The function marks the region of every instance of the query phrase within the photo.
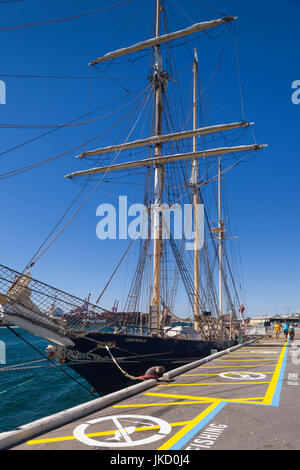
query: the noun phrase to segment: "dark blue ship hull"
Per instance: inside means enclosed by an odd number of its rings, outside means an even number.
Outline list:
[[[222,341],[202,341],[178,339],[159,337],[151,337],[125,334],[101,333],[91,333],[82,338],[73,338],[75,346],[67,350],[66,364],[88,381],[101,396],[105,395],[140,382],[141,379],[134,380],[125,375],[120,368],[129,375],[136,377],[143,375],[150,366],[163,366],[168,371],[210,355],[212,350],[221,351],[238,343],[234,340]],[[120,369],[114,362],[105,346],[108,346],[111,353],[116,360]]]

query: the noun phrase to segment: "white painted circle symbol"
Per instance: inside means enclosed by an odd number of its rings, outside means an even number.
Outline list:
[[[230,371],[223,373],[219,374],[220,377],[228,379],[237,380],[256,380],[266,378],[266,375],[260,373],[252,372],[243,372]]]
[[[113,448],[117,448],[138,446],[151,443],[161,439],[170,433],[172,429],[169,423],[158,418],[154,417],[139,415],[119,415],[117,416],[108,416],[95,419],[89,421],[85,424],[81,424],[75,428],[73,434],[76,439],[85,444],[91,446],[97,446]],[[112,425],[115,430],[114,437],[109,437],[103,441],[89,438],[86,434],[86,429],[91,425],[99,423],[104,421],[111,421]],[[146,438],[138,440],[132,440],[131,435],[133,435],[138,427],[134,425],[138,423],[144,428],[151,428],[159,426],[158,432]],[[130,422],[129,426],[123,426],[122,421]]]

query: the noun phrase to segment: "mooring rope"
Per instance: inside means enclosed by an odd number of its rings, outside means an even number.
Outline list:
[[[41,362],[46,361],[46,359],[42,359],[34,361],[19,364],[15,364],[10,366],[0,368],[0,372],[8,371],[12,370],[23,369],[25,368],[21,366],[29,366],[32,364],[33,364]],[[31,366],[33,367],[32,368],[36,367],[41,367],[39,366]],[[25,367],[26,368],[31,368],[32,367]]]
[[[122,373],[124,375],[128,378],[132,379],[133,380],[142,380],[139,377],[133,376],[129,374],[120,367],[120,366],[112,354],[108,346],[105,346],[111,358],[115,364]]]

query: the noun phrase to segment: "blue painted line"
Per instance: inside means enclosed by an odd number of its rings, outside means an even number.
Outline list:
[[[223,401],[214,409],[211,412],[183,437],[168,450],[180,450],[193,439],[194,436],[204,427],[225,407],[227,403],[234,403],[230,402]],[[271,405],[256,404],[249,402],[245,404],[250,404],[262,406],[279,406],[282,387],[286,366],[287,359],[288,355],[288,350],[289,340],[287,343],[285,352],[281,367],[279,376],[278,380],[273,397]]]
[[[286,349],[282,363],[278,380],[273,397],[271,404],[271,406],[279,406],[280,400],[285,371],[288,353],[289,339],[286,346]]]
[[[170,448],[169,450],[181,450],[185,445],[189,443],[196,434],[214,418],[226,405],[228,403],[224,401],[224,402],[219,403],[219,405],[215,408],[202,420],[183,437],[171,447]]]

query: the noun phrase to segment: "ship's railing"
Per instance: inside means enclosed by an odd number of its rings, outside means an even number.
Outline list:
[[[95,331],[104,331],[117,325],[122,323],[123,319],[118,317],[118,315],[44,283],[32,278],[29,272],[23,274],[0,264],[0,302],[4,311],[10,315],[24,318],[36,324],[47,328],[54,329],[64,334],[76,335],[81,335]]]
[[[23,274],[0,264],[0,303],[5,313],[9,315],[11,322],[14,316],[25,319],[35,324],[55,331],[61,334],[71,336],[82,336],[93,333],[106,332],[120,334],[131,334],[139,336],[157,336],[164,333],[159,330],[149,328],[148,315],[133,312],[129,313],[111,312],[33,278],[28,271]],[[217,319],[214,319],[213,324],[209,326],[208,333],[203,335],[203,339],[221,339],[222,333],[218,330]]]

